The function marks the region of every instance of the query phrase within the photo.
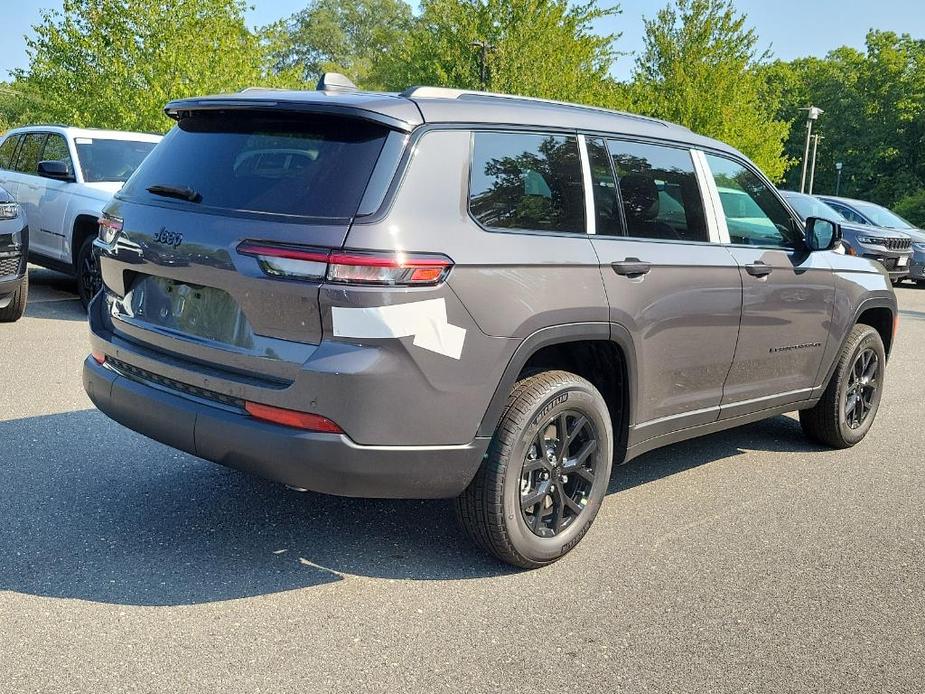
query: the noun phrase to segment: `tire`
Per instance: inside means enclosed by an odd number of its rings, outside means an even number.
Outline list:
[[[872,425],[878,411],[882,393],[886,358],[882,340],[876,330],[869,326],[860,324],[853,327],[840,352],[835,370],[821,399],[813,408],[800,411],[800,421],[805,434],[813,441],[838,449],[850,448],[860,442],[866,435]],[[872,368],[860,359],[873,354],[875,361]],[[855,395],[853,406],[848,398],[849,388]],[[859,377],[861,385],[857,386]]]
[[[24,276],[21,284],[14,294],[10,303],[4,308],[0,309],[0,322],[16,322],[23,316],[27,305],[29,280],[27,271]]]
[[[916,279],[915,282],[918,287],[925,287],[925,279]]]
[[[457,515],[466,533],[476,544],[502,561],[517,567],[531,569],[551,564],[569,552],[586,534],[598,512],[608,486],[612,466],[613,436],[610,414],[602,396],[590,382],[574,374],[563,371],[545,371],[522,379],[514,387],[483,462],[473,480],[455,502]],[[562,430],[568,431],[563,452]],[[552,458],[540,451],[540,441]],[[537,502],[524,506],[532,498]]]
[[[76,270],[78,294],[84,309],[88,308],[90,302],[102,286],[102,280],[100,275],[98,258],[93,249],[93,236],[88,236],[82,243],[78,252]]]

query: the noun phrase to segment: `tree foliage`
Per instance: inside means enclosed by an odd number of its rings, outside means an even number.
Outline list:
[[[841,193],[890,205],[909,193],[925,186],[925,42],[890,32],[872,31],[867,35],[865,52],[849,48],[836,49],[823,58],[808,58],[770,65],[764,77],[768,83],[778,85],[781,92],[779,117],[793,121],[787,148],[789,155],[802,161],[805,134],[804,117],[798,109],[812,104],[825,110],[814,130],[824,137],[819,147],[815,191],[831,193],[835,190],[836,175],[835,162],[844,163]],[[788,174],[787,185],[798,187],[801,167],[796,167]]]
[[[379,66],[389,56],[402,49],[413,21],[411,7],[403,0],[314,0],[304,9],[263,29],[261,33],[270,69],[281,74],[291,74],[294,78],[314,82],[326,71],[336,71],[347,75],[359,85],[367,89],[382,89]]]
[[[420,84],[492,91],[589,103],[612,100],[616,85],[608,73],[617,55],[615,48],[616,35],[598,35],[593,26],[600,19],[620,13],[618,6],[601,7],[596,0],[577,5],[563,0],[423,0],[420,13],[403,48],[390,56],[383,67],[384,79],[394,89]],[[485,43],[485,84],[481,79],[481,51],[476,42]]]
[[[245,3],[240,0],[174,0],[170,2],[151,2],[147,0],[64,0],[62,10],[43,11],[42,19],[26,42],[30,63],[28,71],[16,73],[14,88],[26,103],[25,116],[77,125],[150,131],[165,131],[171,123],[161,111],[168,100],[191,95],[237,90],[258,82],[261,76],[261,57],[256,36],[244,24]]]
[[[673,0],[651,19],[645,20],[645,50],[637,59],[631,93],[632,109],[684,125],[699,133],[720,139],[739,148],[773,179],[780,180],[789,163],[783,151],[783,143],[789,131],[788,123],[775,118],[774,96],[757,70],[767,56],[757,50],[758,37],[754,29],[746,28],[746,17],[736,12],[731,0]]]
[[[921,189],[900,199],[895,205],[894,210],[899,215],[920,228],[925,228],[925,189]]]

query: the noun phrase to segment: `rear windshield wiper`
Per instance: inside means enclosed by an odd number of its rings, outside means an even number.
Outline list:
[[[191,188],[184,186],[177,186],[156,184],[147,187],[147,191],[155,195],[177,198],[193,202],[199,202],[202,198],[201,194]]]

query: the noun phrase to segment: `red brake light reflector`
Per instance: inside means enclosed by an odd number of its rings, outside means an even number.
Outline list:
[[[113,242],[117,234],[123,230],[123,220],[107,214],[103,214],[98,220],[99,229],[98,230],[98,236],[101,241],[107,245]]]
[[[334,422],[320,415],[312,414],[250,402],[245,402],[245,409],[250,415],[260,420],[295,428],[324,433],[344,434],[343,430]]]

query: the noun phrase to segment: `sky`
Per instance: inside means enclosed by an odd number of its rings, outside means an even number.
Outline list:
[[[925,38],[925,2],[921,0],[764,0],[735,0],[736,8],[747,15],[749,24],[758,31],[761,49],[769,48],[775,57],[787,59],[811,55],[822,56],[832,49],[844,45],[863,49],[865,35],[870,28],[909,33],[918,38]],[[61,0],[6,0],[2,13],[3,39],[0,43],[0,79],[5,78],[10,70],[27,66],[24,37],[39,20],[41,9],[60,9]],[[643,17],[652,17],[666,0],[621,0],[622,15],[600,23],[599,32],[623,33],[617,45],[619,50],[632,54],[642,50]],[[250,0],[249,23],[253,26],[262,26],[303,8],[309,0]],[[612,72],[619,79],[628,79],[633,67],[633,55],[620,58]],[[601,5],[612,5],[614,0],[602,0]]]

